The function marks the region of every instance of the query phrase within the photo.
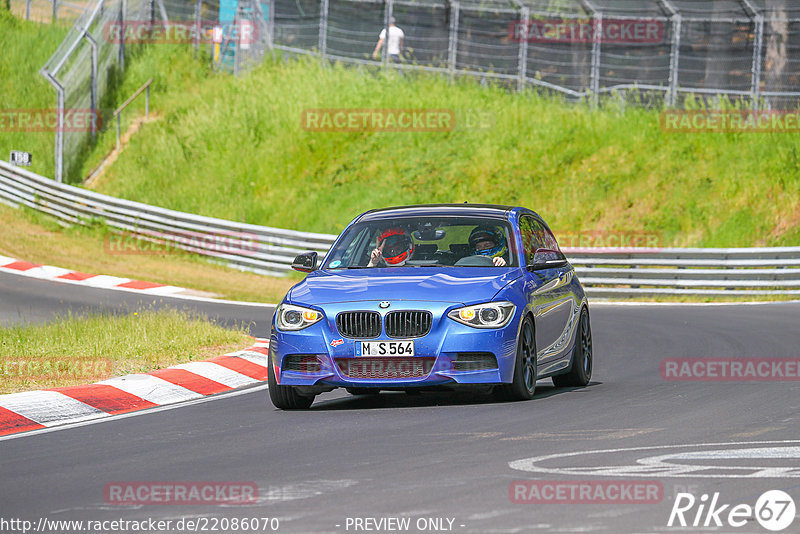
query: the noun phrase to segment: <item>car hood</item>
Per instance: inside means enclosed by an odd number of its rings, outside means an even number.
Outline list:
[[[310,305],[354,301],[399,300],[436,301],[469,304],[492,299],[499,290],[522,275],[519,268],[469,268],[465,267],[451,268],[427,268],[384,268],[349,270],[320,270],[310,273],[304,281],[297,285],[290,291],[289,300],[293,303]]]

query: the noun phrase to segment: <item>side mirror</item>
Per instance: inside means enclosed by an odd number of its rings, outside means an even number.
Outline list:
[[[560,252],[548,249],[540,249],[535,252],[534,257],[533,264],[528,266],[530,270],[538,270],[561,267],[566,265],[567,261]]]
[[[291,268],[298,271],[308,273],[314,271],[317,267],[318,252],[313,251],[312,252],[308,252],[298,255],[293,261]]]

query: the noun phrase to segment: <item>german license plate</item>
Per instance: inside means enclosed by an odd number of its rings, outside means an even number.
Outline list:
[[[394,340],[390,341],[362,341],[360,344],[360,352],[357,356],[369,357],[382,356],[414,356],[414,342],[409,340]]]

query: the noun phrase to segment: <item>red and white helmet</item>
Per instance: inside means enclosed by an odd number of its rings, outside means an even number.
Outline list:
[[[414,244],[412,239],[405,229],[397,227],[384,230],[378,237],[378,246],[387,265],[392,266],[402,266],[412,256],[414,249]]]

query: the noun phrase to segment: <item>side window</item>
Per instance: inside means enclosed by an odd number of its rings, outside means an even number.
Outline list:
[[[532,265],[535,253],[539,248],[543,248],[543,229],[540,224],[530,216],[523,216],[520,221],[520,231],[522,238],[523,249],[527,264]]]
[[[538,224],[542,225],[544,238],[543,237],[544,248],[561,252],[560,251],[560,248],[552,232],[548,228],[537,221],[537,225]]]

